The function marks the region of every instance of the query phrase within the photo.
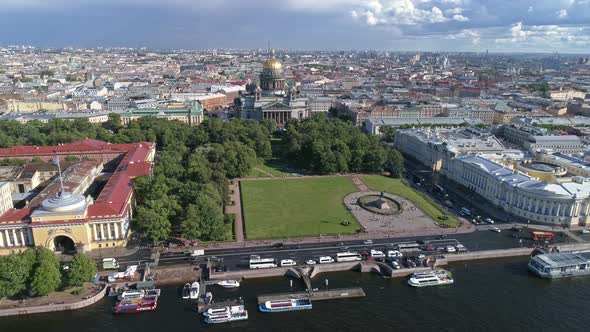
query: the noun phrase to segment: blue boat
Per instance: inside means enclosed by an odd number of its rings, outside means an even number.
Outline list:
[[[312,309],[312,305],[311,300],[307,299],[284,299],[286,300],[281,300],[267,301],[259,305],[259,310],[262,312],[280,312],[300,310],[307,310]]]

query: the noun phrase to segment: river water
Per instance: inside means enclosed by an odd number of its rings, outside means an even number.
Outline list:
[[[290,291],[289,279],[283,278],[272,278],[243,281],[241,289],[227,290],[214,286],[209,289],[217,300],[244,297],[250,316],[250,320],[211,326],[204,324],[192,304],[179,298],[178,287],[163,287],[158,310],[154,312],[116,316],[110,313],[110,301],[106,299],[95,305],[78,311],[15,317],[0,318],[0,331],[54,332],[73,331],[106,331],[177,332],[206,330],[221,331],[390,331],[590,331],[590,315],[586,312],[590,305],[590,277],[549,281],[535,277],[526,270],[526,258],[517,258],[456,263],[447,267],[453,274],[455,281],[454,285],[416,289],[407,286],[404,279],[385,279],[370,273],[349,272],[321,274],[313,280],[314,287],[324,288],[326,277],[330,288],[362,286],[368,296],[364,298],[314,302],[312,310],[292,312],[263,314],[256,310],[256,295]],[[301,290],[300,282],[295,280],[293,286],[295,290]]]

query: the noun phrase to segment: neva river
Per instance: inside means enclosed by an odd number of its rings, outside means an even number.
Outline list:
[[[549,281],[535,277],[526,270],[526,258],[477,261],[447,266],[455,278],[455,285],[416,289],[405,285],[405,279],[384,279],[374,274],[354,272],[321,274],[314,279],[314,287],[324,288],[324,279],[328,278],[330,287],[362,286],[367,294],[366,298],[314,302],[312,310],[295,312],[262,314],[256,310],[256,296],[260,294],[290,291],[289,281],[285,278],[271,278],[245,281],[239,290],[225,290],[215,286],[209,289],[217,300],[228,298],[244,297],[250,316],[250,320],[211,326],[202,323],[202,317],[195,312],[194,306],[180,298],[176,287],[164,287],[157,312],[115,316],[110,311],[110,300],[105,300],[88,308],[77,311],[16,317],[0,318],[0,331],[52,332],[75,331],[106,331],[177,332],[206,330],[221,331],[449,331],[589,331],[590,318],[586,310],[590,304],[590,277]],[[294,290],[301,290],[300,281],[294,280]]]

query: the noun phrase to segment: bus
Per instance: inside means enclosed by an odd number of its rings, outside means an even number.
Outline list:
[[[416,251],[420,251],[420,244],[419,244],[416,242],[408,242],[404,243],[400,243],[395,246],[400,252],[407,252]]]
[[[550,241],[554,240],[555,236],[555,234],[551,232],[545,232],[537,231],[533,231],[532,234],[532,239],[535,241]]]
[[[340,253],[337,253],[336,257],[336,261],[339,262],[340,262],[361,261],[362,259],[361,255],[355,252],[344,252]]]
[[[277,263],[275,259],[273,258],[253,258],[249,260],[249,265],[250,269],[269,268],[273,268],[277,267]]]

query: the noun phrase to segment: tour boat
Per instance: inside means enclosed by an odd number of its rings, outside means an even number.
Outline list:
[[[240,286],[240,282],[236,280],[225,280],[217,283],[220,286],[226,288],[237,288]]]
[[[185,299],[189,299],[190,297],[191,284],[187,283],[186,283],[183,288],[182,293],[182,298]]]
[[[147,311],[155,311],[157,307],[158,297],[144,297],[142,298],[124,299],[120,301],[115,305],[113,309],[113,313],[119,314],[128,313],[137,313]]]
[[[212,314],[206,315],[205,322],[209,324],[214,324],[245,320],[249,319],[248,318],[248,313],[245,309],[243,305],[237,305],[239,306],[234,306],[222,308],[220,312]]]
[[[307,299],[287,299],[285,300],[281,300],[267,301],[259,305],[259,310],[262,312],[278,312],[300,310],[305,310],[312,309],[312,305],[311,300]]]
[[[452,284],[454,281],[451,276],[447,271],[441,270],[436,270],[431,272],[417,273],[413,273],[410,277],[408,281],[408,285],[415,287],[420,287],[441,285]]]
[[[200,286],[199,282],[196,281],[192,283],[192,284],[190,287],[189,298],[192,299],[198,299],[199,297],[199,292]]]

